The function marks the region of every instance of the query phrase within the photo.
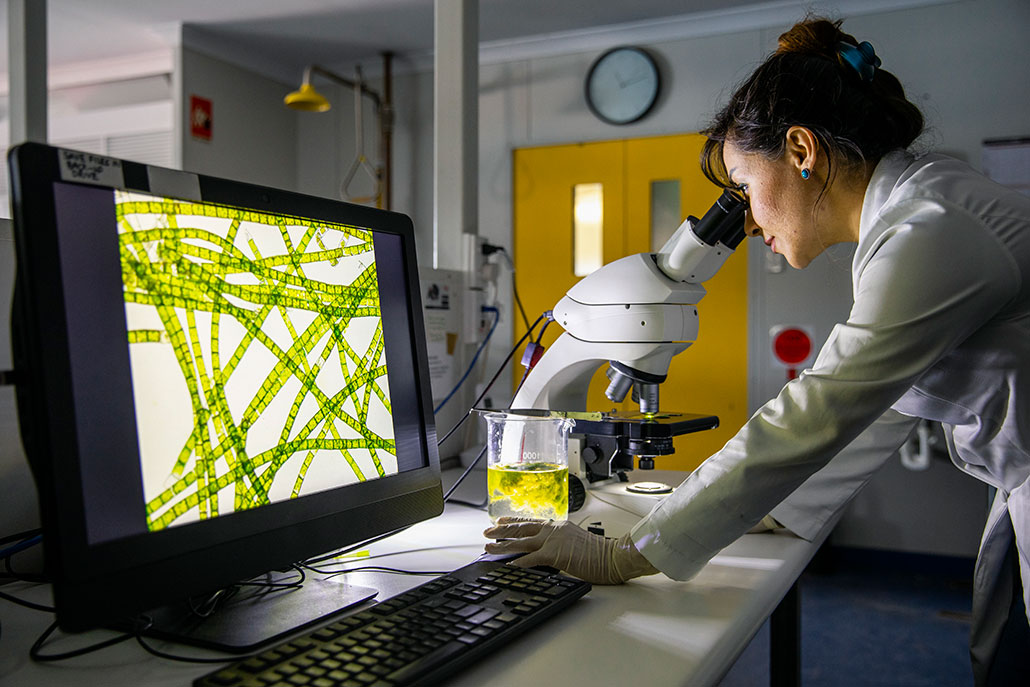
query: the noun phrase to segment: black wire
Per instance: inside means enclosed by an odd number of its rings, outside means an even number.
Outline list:
[[[444,495],[444,502],[452,503],[481,509],[486,507],[489,502],[489,494],[480,504],[458,500],[449,500],[449,497],[478,463],[486,453],[487,448],[485,445],[477,457],[468,467]],[[551,311],[546,311],[540,317],[547,317],[547,320],[537,336],[535,343],[539,344],[548,325],[552,322]],[[530,370],[528,365],[508,405],[511,406],[525,382]],[[527,332],[527,336],[539,322],[541,318],[538,318]],[[515,346],[514,352],[526,337],[522,338]],[[501,366],[506,365],[511,356]],[[491,383],[496,379],[496,374]]]
[[[462,474],[444,495],[443,499],[445,503],[448,502],[449,497],[478,463],[486,453],[487,448],[485,445],[475,460],[470,463],[470,464]]]
[[[473,410],[489,391],[506,366],[518,349],[531,334],[535,328],[547,315],[546,312],[541,314],[533,324],[528,327],[527,331],[514,346],[498,368],[494,375],[481,393],[472,404],[472,408],[438,441],[438,446],[442,446],[445,441],[464,423],[471,414]]]
[[[50,662],[63,660],[87,654],[132,639],[136,634],[128,633],[91,645],[70,651],[56,654],[42,654],[41,650],[46,641],[57,628],[57,621],[54,621],[40,636],[29,650],[29,655],[32,660],[38,662]]]
[[[276,591],[284,589],[296,589],[301,588],[306,578],[306,574],[302,568],[295,564],[289,567],[299,574],[299,579],[289,582],[275,582],[267,581],[263,582],[247,581],[235,583],[235,586],[251,586],[263,588],[269,591]]]
[[[525,326],[528,328],[529,324],[528,318],[519,296],[516,284],[515,271],[513,268],[512,273],[512,287],[514,299],[524,321]]]
[[[410,528],[412,525],[405,526],[363,541],[357,543],[343,549],[330,552],[319,556],[306,559],[299,564],[303,567],[309,567],[313,564],[348,554],[353,551],[360,549],[368,545],[397,534]]]
[[[0,558],[7,559],[21,552],[29,549],[39,544],[42,540],[42,535],[38,535],[21,540],[6,547],[0,552]]]
[[[0,537],[0,545],[2,545],[12,541],[18,541],[27,539],[41,534],[42,530],[39,528],[35,528],[18,533],[7,535]]]
[[[187,602],[193,615],[201,618],[207,618],[214,614],[221,605],[234,597],[237,591],[235,588],[223,588],[211,594],[198,605],[193,597],[190,597]]]
[[[11,555],[4,557],[6,573],[0,573],[0,578],[5,579],[11,579],[21,581],[39,583],[46,583],[50,581],[45,575],[37,575],[29,573],[24,574],[16,572],[12,567],[11,560]],[[15,552],[13,555],[21,552]]]
[[[16,597],[6,593],[7,592],[0,592],[0,598],[24,607],[45,612],[55,612],[55,608]]]
[[[514,299],[522,316],[525,326],[529,329],[529,322],[518,293],[516,281],[516,271],[513,258],[506,248],[498,245],[497,250],[505,255],[511,268],[512,280],[512,287]]]
[[[464,506],[481,510],[486,508],[489,503],[489,496],[488,496],[478,503],[457,499],[450,499],[447,503],[455,505]]]
[[[337,576],[355,572],[379,572],[393,574],[398,574],[412,576],[437,576],[447,574],[452,570],[438,571],[416,571],[406,570],[381,566],[361,566],[363,567],[352,568],[330,572],[326,571],[321,573],[327,579]]]
[[[20,543],[8,548],[16,550],[7,550],[2,557],[6,572],[0,572],[0,580],[13,580],[37,583],[44,583],[49,581],[45,576],[28,573],[24,574],[16,572],[12,566],[12,557],[38,544],[42,541],[41,529],[35,528],[0,538],[0,546],[15,540]],[[32,541],[29,545],[19,548],[19,544],[24,544]]]

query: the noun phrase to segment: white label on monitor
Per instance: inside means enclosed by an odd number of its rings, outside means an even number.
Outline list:
[[[93,184],[120,188],[124,187],[124,180],[122,166],[120,160],[90,153],[63,149],[59,149],[59,161],[61,178],[66,181]]]

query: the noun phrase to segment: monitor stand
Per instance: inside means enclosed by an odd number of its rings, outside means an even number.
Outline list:
[[[300,630],[318,623],[372,598],[378,590],[331,579],[314,579],[309,575],[300,587],[281,588],[247,585],[241,586],[233,597],[216,606],[215,610],[205,615],[203,600],[163,607],[144,614],[151,622],[148,628],[142,631],[143,635],[204,648],[233,653],[246,653],[284,639]],[[258,585],[268,583],[287,584],[298,581],[296,572],[265,574],[248,582]]]

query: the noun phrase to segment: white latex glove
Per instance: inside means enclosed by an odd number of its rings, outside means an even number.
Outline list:
[[[506,540],[486,544],[486,552],[493,554],[526,553],[512,563],[520,567],[549,566],[561,570],[571,575],[595,584],[619,584],[635,577],[659,572],[637,551],[628,533],[617,540],[590,533],[567,521],[545,521],[514,517],[501,517],[496,525],[484,531],[486,538]]]
[[[760,533],[772,531],[783,528],[783,526],[770,515],[766,515],[761,521],[746,532],[749,534]]]

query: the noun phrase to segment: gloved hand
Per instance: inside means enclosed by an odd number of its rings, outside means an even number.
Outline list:
[[[590,533],[567,521],[545,521],[514,517],[501,517],[496,525],[484,531],[486,538],[508,540],[488,543],[485,548],[490,554],[527,553],[512,563],[520,567],[529,567],[541,565],[557,568],[571,575],[595,584],[619,584],[633,578],[658,572],[635,547],[628,533],[616,540]]]

